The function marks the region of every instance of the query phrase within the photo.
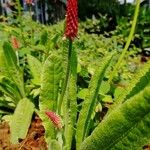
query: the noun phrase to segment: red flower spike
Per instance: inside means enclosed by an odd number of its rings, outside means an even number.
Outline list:
[[[73,40],[76,36],[77,38],[78,26],[78,11],[77,0],[67,0],[67,5],[66,20],[66,26],[65,33],[65,37],[71,40]]]
[[[57,114],[51,111],[46,111],[45,114],[47,115],[54,125],[56,127],[59,129],[63,128],[62,127],[62,124],[61,119]]]
[[[11,41],[13,48],[18,49],[20,47],[19,44],[19,43],[16,37],[14,36],[12,36],[11,39]]]

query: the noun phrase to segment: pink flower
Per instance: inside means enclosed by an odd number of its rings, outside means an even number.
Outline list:
[[[66,24],[65,33],[65,37],[72,40],[77,36],[78,28],[78,11],[77,0],[67,0],[67,5],[66,20]]]
[[[57,114],[51,111],[46,111],[45,113],[49,118],[56,128],[57,127],[59,129],[63,128],[62,127],[62,124],[61,119]]]
[[[11,39],[11,41],[13,48],[18,49],[20,46],[18,41],[16,37],[14,36],[12,36]]]

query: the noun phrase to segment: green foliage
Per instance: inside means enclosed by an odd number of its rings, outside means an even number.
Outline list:
[[[150,62],[145,63],[141,63],[141,55],[139,55],[140,49],[136,47],[135,41],[130,37],[131,43],[125,57],[119,65],[123,66],[121,69],[117,70],[118,74],[113,82],[111,87],[108,81],[110,74],[111,67],[115,64],[123,48],[132,23],[130,22],[133,12],[135,6],[131,6],[133,10],[129,11],[128,17],[118,19],[115,14],[119,14],[118,2],[109,0],[105,1],[92,0],[88,2],[84,0],[79,0],[79,6],[84,8],[79,13],[89,12],[88,16],[93,17],[85,22],[81,22],[78,36],[80,37],[74,41],[73,46],[72,54],[67,49],[68,45],[67,41],[62,40],[64,21],[52,26],[47,26],[34,22],[29,18],[20,14],[16,22],[20,21],[19,25],[3,23],[0,24],[0,117],[7,121],[11,120],[12,137],[14,143],[18,142],[18,138],[25,138],[32,114],[31,112],[18,115],[18,111],[23,111],[29,110],[35,106],[36,110],[43,122],[47,144],[49,149],[55,150],[59,149],[69,150],[74,148],[76,143],[78,149],[82,146],[88,149],[100,149],[102,148],[97,146],[97,135],[100,136],[100,143],[104,146],[102,149],[130,149],[134,146],[137,150],[141,146],[147,143],[149,128],[147,124],[149,114],[145,117],[141,116],[148,112],[149,102],[143,97],[145,89],[149,83],[150,69],[149,71]],[[146,8],[140,19],[145,20],[144,23],[140,21],[137,27],[135,38],[142,36],[144,41],[148,45],[148,37],[145,36],[149,30],[146,26],[149,19],[146,15]],[[61,116],[64,127],[60,130],[56,128],[44,113],[49,110]],[[16,37],[20,46],[17,50],[12,48],[10,42],[5,42],[2,48],[3,41],[11,41],[12,36]],[[65,87],[63,80],[67,69],[67,61],[69,70]],[[7,118],[6,114],[13,114],[15,109],[13,117],[18,122],[16,127],[16,121]],[[104,116],[109,107],[114,101],[115,103],[111,110]],[[115,56],[112,60],[110,56],[104,57],[115,51]],[[112,20],[117,18],[118,26],[112,24]],[[59,107],[60,99],[63,89],[64,86],[64,95]],[[109,144],[114,144],[109,140],[113,140],[118,142],[111,148]],[[24,126],[23,118],[27,115]],[[22,102],[24,97],[28,97],[29,99],[25,98],[26,102]],[[116,28],[116,30],[112,32],[112,26]],[[68,62],[67,54],[71,54]],[[89,138],[85,138],[93,132]],[[25,110],[25,103],[28,105]],[[85,144],[81,142],[85,139]],[[16,131],[18,127],[20,132]],[[63,57],[59,57],[60,53]],[[24,110],[20,110],[22,106]],[[129,117],[131,114],[131,120]],[[96,131],[92,131],[96,128]]]
[[[88,138],[83,142],[81,146],[81,150],[98,150],[103,149],[101,150],[106,150],[113,149],[111,150],[122,149],[128,149],[137,150],[142,148],[145,143],[149,141],[150,137],[149,132],[150,130],[149,125],[150,121],[149,117],[150,117],[149,111],[150,107],[150,88],[148,85],[147,87],[136,95],[132,97],[124,103],[117,108],[111,112],[107,118],[103,120]]]
[[[5,93],[5,95],[9,96],[14,104],[16,105],[22,97],[21,96],[17,85],[13,82],[7,77],[3,76],[1,76],[0,79],[0,87],[1,91]]]
[[[127,88],[123,89],[118,97],[116,97],[116,103],[121,103],[125,102],[125,101],[139,92],[143,89],[149,84],[150,80],[149,81],[150,77],[150,61],[145,64],[143,66],[135,75],[131,82],[129,84]]]
[[[48,145],[49,149],[52,150],[61,150],[61,148],[60,143],[56,140],[51,140],[51,144]]]
[[[0,90],[2,93],[3,98],[6,102],[7,103],[3,103],[4,101],[2,102],[3,104],[3,108],[2,106],[1,109],[10,108],[11,108],[11,111],[14,110],[14,106],[15,104],[16,106],[20,99],[21,99],[25,96],[24,85],[23,77],[23,73],[17,63],[17,59],[16,55],[14,51],[10,45],[10,44],[6,42],[3,44],[3,48],[0,51],[0,69],[1,67],[0,76]],[[9,98],[9,103],[8,101]]]
[[[42,68],[42,63],[35,57],[31,55],[27,55],[27,58],[30,70],[33,78],[32,82],[37,85],[40,85],[40,81]]]
[[[129,47],[131,42],[134,35],[135,30],[137,22],[138,14],[139,14],[140,4],[140,0],[137,0],[136,3],[136,4],[133,20],[132,25],[129,36],[128,37],[126,44],[123,50],[122,51],[122,52],[115,66],[114,67],[114,68],[110,76],[109,81],[110,82],[111,82],[113,78],[116,74],[117,73],[120,66],[121,66],[121,62],[123,61],[123,57],[124,58],[127,51]]]
[[[8,74],[6,69],[5,58],[4,53],[2,49],[2,47],[0,47],[0,76],[7,76],[7,74]]]
[[[11,141],[14,145],[15,144],[19,142],[19,139],[24,139],[26,137],[28,130],[29,127],[31,122],[32,115],[34,110],[34,106],[32,102],[29,99],[25,98],[23,99],[21,99],[18,104],[13,115],[11,119],[10,125],[11,137]]]
[[[83,104],[82,105],[82,109],[80,113],[77,125],[76,142],[77,140],[77,149],[79,149],[81,143],[84,139],[86,135],[89,131],[89,129],[90,119],[93,111],[96,104],[96,100],[99,92],[99,89],[103,80],[105,73],[110,64],[112,57],[113,56],[108,56],[110,57],[105,58],[104,62],[98,66],[96,70],[95,69],[95,73],[92,78],[89,84],[88,93]]]
[[[50,121],[46,115],[45,112],[49,110],[50,111],[56,112],[57,110],[57,103],[59,88],[59,86],[62,74],[62,66],[60,57],[54,54],[53,54],[49,56],[44,63],[42,70],[41,79],[41,89],[39,102],[40,114],[39,114],[43,122],[44,127],[46,130],[45,137],[46,135],[46,141],[49,143],[51,143],[51,139],[55,139],[56,137],[55,127],[54,126],[52,122],[50,122]]]
[[[76,86],[77,78],[77,55],[75,50],[73,48],[71,56],[71,65],[69,77],[68,82],[66,94],[66,99],[64,99],[64,115],[63,113],[64,119],[65,129],[64,133],[65,139],[66,140],[65,147],[64,149],[69,150],[71,149],[72,144],[72,140],[74,136],[75,132],[75,126],[77,115],[77,84]]]
[[[7,42],[5,42],[3,46],[4,56],[5,58],[4,59],[6,64],[5,69],[6,71],[7,69],[8,75],[8,76],[17,86],[19,90],[21,97],[24,98],[25,96],[24,86],[23,77],[23,72],[19,67],[17,62],[17,58],[15,52],[12,48],[10,44]]]
[[[47,31],[43,31],[41,35],[41,41],[40,41],[42,45],[45,45],[47,43],[48,39],[48,35]]]

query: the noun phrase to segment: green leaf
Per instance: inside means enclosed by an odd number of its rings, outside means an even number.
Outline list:
[[[109,95],[105,95],[103,99],[102,97],[102,102],[107,103],[113,103],[113,100],[111,96]]]
[[[101,112],[102,110],[102,104],[100,103],[98,103],[95,109],[95,112]]]
[[[58,95],[59,86],[62,74],[62,70],[61,61],[60,57],[54,54],[51,54],[46,60],[43,67],[41,78],[41,91],[39,104],[40,110],[40,116],[43,122],[44,127],[46,131],[45,132],[46,140],[48,144],[51,140],[51,139],[55,139],[55,128],[51,121],[48,118],[45,114],[45,111],[51,110],[50,111],[56,112],[57,101]]]
[[[143,89],[149,84],[150,80],[150,61],[148,62],[147,63],[143,65],[142,70],[141,68],[137,74],[135,74],[135,75],[131,82],[129,83],[128,87],[123,89],[118,98],[116,98],[116,103],[121,103],[125,101],[139,92]]]
[[[34,106],[33,104],[29,99],[25,98],[23,99],[21,99],[18,104],[13,115],[12,119],[10,123],[11,138],[11,142],[14,144],[18,143],[18,140],[21,139],[25,139],[26,136],[28,131],[29,126],[30,126],[32,115],[34,111]]]
[[[115,99],[119,97],[119,96],[123,94],[124,88],[125,87],[117,87],[115,90],[114,95]]]
[[[16,66],[17,68],[17,58],[15,52],[11,46],[8,42],[4,42],[3,48],[5,57],[6,57],[7,64],[11,66]]]
[[[20,99],[22,98],[19,90],[16,84],[9,79],[8,77],[2,76],[0,78],[0,87],[1,91],[3,91],[7,96],[11,97],[14,103],[17,104]]]
[[[8,73],[6,67],[5,58],[4,53],[1,48],[3,47],[0,47],[0,76],[8,76]]]
[[[33,77],[33,78],[32,82],[37,85],[40,85],[41,82],[40,81],[41,78],[42,64],[37,58],[32,56],[33,55],[27,55],[27,58],[30,70]]]
[[[25,97],[24,84],[23,76],[23,72],[21,70],[18,66],[17,63],[17,59],[14,51],[8,42],[4,42],[3,48],[4,56],[5,56],[6,68],[4,69],[7,69],[9,76],[9,77],[18,87],[20,94],[22,97],[23,98]]]
[[[105,61],[99,65],[96,71],[91,80],[89,86],[88,91],[88,95],[86,97],[84,103],[83,101],[82,110],[81,109],[80,113],[77,125],[76,139],[77,141],[77,149],[79,149],[80,145],[84,139],[89,130],[88,127],[90,123],[90,119],[95,107],[97,98],[101,84],[103,80],[105,73],[111,61],[112,57],[113,56],[109,56],[103,60]]]
[[[51,142],[52,143],[48,144],[49,150],[62,150],[60,144],[57,140],[51,140]]]
[[[92,133],[82,144],[80,150],[117,150],[121,149],[126,150],[132,149],[133,150],[141,150],[144,144],[148,143],[150,139],[150,133],[149,135],[150,129],[150,111],[149,113],[150,107],[150,85],[143,90],[139,93],[125,102],[110,113],[96,128]]]
[[[86,88],[82,89],[81,89],[78,94],[78,98],[85,100],[83,99],[85,99],[88,92],[88,89]]]
[[[104,81],[103,81],[99,90],[99,94],[105,94],[109,92],[110,88],[110,84],[108,82]]]
[[[65,128],[65,132],[64,134],[66,141],[64,150],[70,150],[72,145],[72,141],[75,131],[74,126],[76,122],[77,112],[77,84],[76,86],[77,78],[77,55],[74,49],[72,51],[71,57],[70,74],[68,83],[67,87],[66,96],[65,94],[66,99],[64,99],[64,103],[63,104],[65,105],[64,109],[64,113],[63,117],[64,117]]]

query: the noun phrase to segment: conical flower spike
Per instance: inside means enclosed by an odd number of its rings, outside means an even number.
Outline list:
[[[76,36],[77,38],[78,26],[78,11],[77,0],[67,0],[67,6],[66,21],[65,36],[67,38],[71,40],[73,40]]]

